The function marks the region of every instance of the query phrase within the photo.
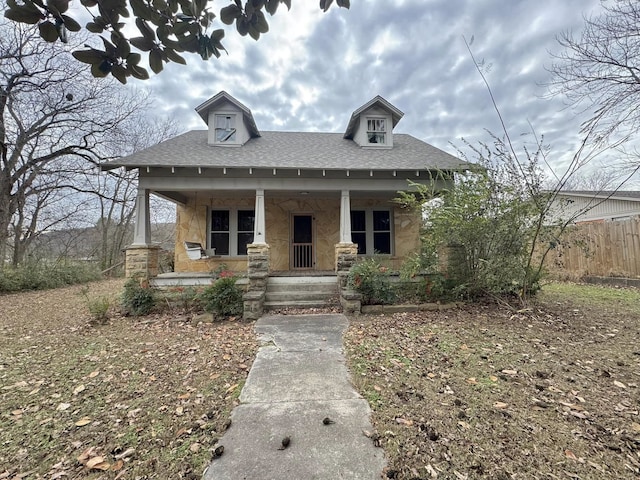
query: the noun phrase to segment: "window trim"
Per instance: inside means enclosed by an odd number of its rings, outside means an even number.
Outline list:
[[[390,256],[395,255],[394,214],[393,208],[379,207],[357,208],[352,207],[350,212],[357,211],[365,211],[365,253],[360,253],[357,255],[364,256],[381,255]],[[374,247],[374,233],[379,232],[387,232],[387,230],[381,231],[383,230],[374,231],[373,211],[383,211],[389,213],[389,228],[388,232],[390,237],[390,253],[376,253]],[[361,233],[361,231],[357,231],[356,233]]]
[[[251,207],[241,206],[236,206],[232,207],[209,207],[207,215],[207,246],[209,249],[214,248],[211,243],[212,225],[212,212],[217,211],[229,211],[229,255],[219,255],[225,258],[234,257],[247,257],[247,254],[238,254],[238,235],[241,233],[248,233],[248,231],[238,231],[238,211],[252,211],[254,214],[254,229],[255,227],[255,209]]]

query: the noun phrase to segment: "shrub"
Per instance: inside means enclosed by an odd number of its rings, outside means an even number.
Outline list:
[[[200,289],[193,286],[176,286],[162,292],[164,299],[170,307],[182,309],[184,311],[198,311],[203,309],[200,293]]]
[[[42,260],[28,262],[16,268],[12,267],[5,267],[0,270],[0,292],[15,292],[27,290],[39,290],[55,288],[94,281],[100,279],[101,275],[96,266],[92,264],[75,262],[53,262]]]
[[[126,315],[139,316],[149,314],[155,305],[155,297],[152,289],[148,286],[147,282],[142,282],[136,278],[130,278],[125,284],[121,304]]]
[[[439,301],[449,301],[454,299],[458,296],[458,292],[456,288],[456,281],[441,274],[429,274],[418,279],[410,281],[406,280],[402,280],[396,284],[396,295],[399,302],[403,302],[410,303],[414,302],[419,303]]]
[[[350,270],[348,276],[348,286],[362,295],[362,303],[366,305],[377,304],[392,304],[395,300],[396,295],[394,290],[390,285],[388,276],[389,274],[388,269],[380,264],[375,258],[369,258],[356,263]]]
[[[218,317],[225,317],[241,315],[243,312],[243,306],[242,291],[236,284],[236,277],[230,276],[220,276],[212,285],[205,288],[200,295],[201,300],[205,311],[212,313]]]

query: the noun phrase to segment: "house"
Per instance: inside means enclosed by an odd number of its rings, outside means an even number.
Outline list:
[[[121,167],[139,170],[136,229],[133,244],[127,249],[127,275],[156,275],[154,250],[149,233],[149,193],[175,201],[177,208],[175,273],[210,272],[222,264],[234,271],[247,273],[250,280],[287,272],[336,273],[349,265],[341,260],[376,254],[386,257],[394,268],[399,268],[404,258],[419,247],[420,216],[393,203],[398,191],[412,189],[410,181],[445,187],[454,173],[468,167],[465,162],[412,136],[394,132],[404,113],[379,95],[353,111],[343,133],[260,131],[249,108],[223,90],[195,108],[208,129],[190,131],[127,157],[103,164],[103,170]]]
[[[571,223],[578,223],[613,220],[617,221],[626,220],[640,215],[640,191],[628,191],[622,190],[608,191],[564,190],[556,193],[556,215],[565,219],[574,219]]]

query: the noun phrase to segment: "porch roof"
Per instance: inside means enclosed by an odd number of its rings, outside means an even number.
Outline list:
[[[236,147],[207,145],[207,130],[193,130],[131,155],[102,164],[102,169],[107,170],[119,167],[133,168],[146,167],[206,167],[349,170],[465,170],[471,165],[446,152],[407,134],[394,134],[394,146],[388,149],[360,147],[352,140],[346,139],[339,133],[293,132],[263,132],[261,137],[253,138],[243,145]]]

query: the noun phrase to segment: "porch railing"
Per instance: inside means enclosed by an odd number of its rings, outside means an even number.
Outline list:
[[[293,269],[308,269],[313,268],[313,243],[293,243]]]

